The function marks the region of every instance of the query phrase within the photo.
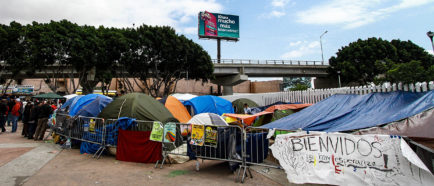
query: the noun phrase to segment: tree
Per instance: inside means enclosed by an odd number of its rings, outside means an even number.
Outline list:
[[[307,90],[310,86],[311,88],[311,78],[309,77],[284,77],[283,80],[283,87],[284,89],[288,89],[292,91],[299,90]]]
[[[387,81],[396,81],[407,80],[407,77],[397,77],[396,72],[406,68],[409,65],[415,67],[415,63],[402,66],[398,64],[409,63],[413,60],[418,60],[425,74],[431,67],[434,63],[434,58],[422,48],[409,41],[392,40],[391,42],[378,38],[370,38],[366,40],[359,40],[351,43],[341,49],[336,53],[336,57],[331,57],[329,61],[330,63],[329,73],[333,76],[337,76],[337,71],[341,71],[341,79],[343,84],[354,83],[364,85],[376,80]],[[393,79],[387,79],[391,77],[386,74],[394,74]],[[383,78],[379,78],[377,77],[382,74],[386,76]],[[424,80],[430,80],[429,77],[425,76]],[[403,75],[408,73],[399,73]]]
[[[200,46],[183,36],[177,35],[172,27],[163,27],[142,25],[126,35],[131,42],[129,50],[122,60],[122,64],[126,67],[127,71],[132,73],[136,77],[145,85],[146,92],[155,97],[166,96],[176,87],[177,82],[188,75],[189,78],[198,80],[201,79],[205,81],[213,77],[213,66],[209,55]],[[162,88],[164,93],[159,93]]]

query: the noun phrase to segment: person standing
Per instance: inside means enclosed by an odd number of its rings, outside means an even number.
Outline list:
[[[8,109],[7,124],[9,126],[11,126],[11,123],[13,120],[12,110],[15,104],[14,100],[11,96],[9,99],[8,97]]]
[[[39,108],[38,117],[38,122],[34,138],[35,142],[37,140],[42,140],[44,136],[47,126],[49,115],[53,113],[53,111],[51,107],[48,103],[44,101],[44,104]]]
[[[28,139],[34,139],[33,137],[35,133],[38,121],[39,109],[42,105],[43,104],[39,102],[35,102],[34,106],[30,109],[30,113],[29,115],[30,117],[28,123]]]
[[[3,99],[2,99],[0,103],[0,127],[2,132],[6,132],[5,126],[7,117],[8,115],[8,111],[9,109],[7,105],[7,100]]]
[[[17,124],[19,116],[20,116],[20,113],[21,103],[19,98],[18,97],[15,101],[15,105],[13,107],[11,113],[12,111],[12,131],[11,131],[12,133],[16,132],[17,128]]]
[[[22,122],[23,120],[23,127],[22,134],[24,137],[28,137],[29,131],[30,112],[33,106],[33,103],[29,101],[28,103],[27,101],[25,108],[24,107],[23,117]]]

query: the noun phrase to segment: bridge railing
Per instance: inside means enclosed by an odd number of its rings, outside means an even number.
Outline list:
[[[220,59],[220,63],[218,59],[212,59],[213,64],[214,63],[229,64],[261,64],[270,65],[274,64],[274,65],[278,64],[289,65],[296,65],[305,66],[310,65],[317,66],[328,65],[328,63],[327,62],[319,61],[312,61],[292,60],[263,60],[243,59]]]

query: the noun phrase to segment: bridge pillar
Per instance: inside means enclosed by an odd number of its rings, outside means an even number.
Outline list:
[[[214,83],[218,85],[223,85],[223,95],[232,95],[233,93],[233,86],[234,86],[248,80],[248,76],[243,74],[239,74],[235,75],[225,76],[220,77],[216,77],[216,79],[211,82]]]

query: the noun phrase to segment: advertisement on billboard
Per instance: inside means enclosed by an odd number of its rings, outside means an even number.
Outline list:
[[[199,38],[211,38],[233,40],[239,40],[239,16],[231,15],[224,14],[212,13],[206,11],[199,13],[199,18],[198,30]]]

